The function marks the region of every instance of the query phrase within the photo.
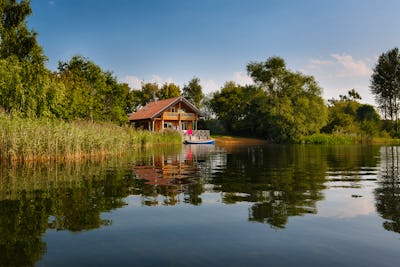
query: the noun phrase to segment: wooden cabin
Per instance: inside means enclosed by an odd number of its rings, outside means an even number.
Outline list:
[[[136,129],[141,129],[159,132],[168,129],[176,130],[181,132],[188,130],[197,130],[197,122],[200,115],[200,111],[196,107],[183,97],[179,96],[174,98],[159,100],[154,100],[134,113],[130,115],[129,119],[130,121]]]

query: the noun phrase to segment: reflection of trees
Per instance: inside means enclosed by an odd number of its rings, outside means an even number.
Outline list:
[[[249,221],[267,223],[276,228],[284,228],[290,216],[297,216],[309,213],[316,213],[316,203],[324,197],[321,191],[325,186],[327,170],[360,170],[359,166],[376,166],[376,150],[353,148],[313,146],[266,146],[242,148],[228,153],[219,153],[215,150],[199,147],[184,146],[170,151],[147,151],[131,158],[120,158],[112,162],[100,162],[76,164],[67,164],[37,165],[23,168],[15,167],[0,170],[0,266],[32,266],[41,258],[47,247],[41,238],[47,229],[77,231],[89,230],[109,225],[111,221],[102,219],[101,213],[125,206],[124,198],[129,195],[139,195],[143,205],[175,205],[182,202],[197,205],[202,203],[201,195],[207,190],[214,192],[221,192],[223,203],[251,202],[248,217]],[[377,190],[377,209],[387,221],[385,228],[399,229],[399,184],[396,152],[396,163],[388,163],[388,173],[382,176],[380,186]],[[386,156],[392,160],[394,156]]]
[[[327,147],[327,158],[329,166],[329,171],[330,181],[337,182],[350,182],[350,184],[345,186],[359,187],[362,186],[360,182],[368,178],[368,176],[372,175],[371,179],[375,179],[375,173],[379,160],[379,146],[373,146],[369,145],[365,146],[361,145],[349,146],[345,145],[343,146],[333,146]]]
[[[268,147],[249,148],[236,153],[227,155],[225,171],[214,173],[211,183],[215,185],[215,189],[224,193],[223,202],[228,203],[234,203],[240,201],[254,202],[249,211],[249,220],[268,223],[277,228],[283,228],[287,222],[288,217],[316,212],[316,201],[323,199],[321,191],[324,187],[326,167],[325,153],[321,147],[289,146],[266,146]]]
[[[46,252],[46,244],[42,241],[41,236],[47,225],[47,221],[48,211],[45,204],[41,201],[33,201],[23,194],[19,200],[0,200],[0,266],[33,266],[37,261],[41,259],[42,254]]]
[[[129,195],[141,195],[143,199],[143,204],[150,205],[158,204],[175,205],[179,201],[178,196],[184,191],[184,201],[194,204],[201,204],[200,196],[203,191],[202,183],[196,178],[197,172],[193,173],[191,168],[164,186],[149,183],[145,180],[137,179],[136,175],[127,169],[131,162],[149,161],[143,163],[148,166],[152,166],[156,155],[163,154],[165,159],[169,159],[171,154],[175,155],[177,150],[170,146],[167,151],[163,150],[154,152],[149,149],[145,151],[138,151],[138,155],[131,155],[126,158],[118,158],[114,161],[104,161],[77,163],[49,164],[42,164],[34,163],[28,166],[9,166],[5,168],[0,168],[0,266],[33,266],[39,260],[46,251],[46,245],[41,238],[47,229],[75,231],[84,231],[109,225],[113,222],[101,218],[100,214],[126,205],[123,199]],[[186,163],[195,166],[200,159],[196,155],[192,155],[185,159]],[[162,203],[154,202],[160,194],[164,198]],[[174,176],[174,171],[168,174]],[[180,146],[178,151],[182,151]]]
[[[400,233],[400,168],[400,147],[381,147],[381,173],[378,182],[378,187],[375,191],[376,203],[376,207],[379,214],[386,220],[383,224],[384,229]]]
[[[134,187],[135,180],[133,176],[126,172],[126,168],[118,168],[108,169],[108,165],[102,162],[88,164],[67,164],[41,165],[37,164],[27,167],[12,166],[8,169],[0,169],[0,266],[33,266],[42,256],[46,249],[46,245],[42,240],[42,236],[47,229],[78,231],[93,229],[112,223],[102,219],[100,213],[124,206],[123,198],[129,195],[132,187]]]
[[[223,201],[228,204],[243,201],[254,203],[249,210],[249,220],[266,223],[278,228],[283,228],[287,223],[288,217],[301,215],[309,213],[316,213],[316,203],[323,198],[321,191],[325,186],[328,169],[331,176],[336,175],[342,179],[348,175],[357,176],[363,166],[362,171],[368,173],[368,167],[374,168],[377,164],[376,156],[379,152],[379,147],[355,146],[267,146],[242,149],[227,155],[224,163],[225,167],[212,174],[210,183],[214,185],[214,190],[223,192]]]

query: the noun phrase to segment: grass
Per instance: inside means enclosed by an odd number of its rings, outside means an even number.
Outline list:
[[[308,144],[335,145],[365,144],[393,145],[400,145],[400,139],[393,139],[388,135],[381,137],[369,137],[365,135],[357,134],[349,134],[337,133],[329,134],[321,133],[318,133],[307,136],[304,136],[299,140],[295,143]],[[222,144],[253,144],[257,142],[261,144],[263,139],[238,137],[226,135],[212,135],[211,138],[215,139],[217,143]],[[268,141],[265,140],[264,143]]]
[[[146,131],[136,131],[129,127],[120,127],[110,123],[95,123],[84,121],[65,122],[61,120],[43,119],[28,119],[16,117],[11,117],[0,113],[0,161],[16,161],[20,162],[36,160],[56,160],[75,159],[120,154],[124,153],[130,150],[138,149],[144,146],[150,146],[160,144],[177,144],[182,142],[181,137],[178,133],[153,133]]]
[[[330,134],[319,133],[307,136],[306,136],[302,138],[301,143],[308,144],[333,144],[331,145],[340,144],[356,144],[361,142],[361,138],[356,135],[335,134]]]
[[[378,144],[395,145],[400,144],[400,139],[395,139],[388,137],[370,137],[361,135],[351,134],[330,134],[318,133],[312,135],[303,137],[300,142],[306,144],[326,144],[330,145],[355,144]]]

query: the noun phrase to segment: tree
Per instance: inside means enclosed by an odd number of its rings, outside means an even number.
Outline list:
[[[106,72],[93,62],[81,56],[73,56],[69,62],[59,62],[59,76],[61,81],[65,87],[66,100],[64,106],[65,113],[63,117],[67,119],[79,118],[100,121],[112,121],[120,123],[124,123],[127,119],[125,111],[127,108],[126,100],[129,94],[129,87],[125,84],[119,84],[111,72]]]
[[[348,95],[339,95],[340,100],[333,99],[329,100],[330,104],[328,108],[328,124],[321,130],[328,133],[339,132],[349,134],[365,134],[370,137],[378,135],[381,127],[380,118],[374,107],[367,104],[362,104],[357,101],[362,99],[359,94],[353,89],[348,91]]]
[[[178,86],[173,83],[164,83],[158,93],[159,98],[162,99],[166,99],[176,97],[181,95],[180,89],[179,86]]]
[[[0,14],[1,18],[0,29],[0,58],[4,59],[14,55],[21,61],[25,61],[38,64],[43,64],[46,59],[42,52],[41,48],[38,44],[36,39],[37,35],[34,31],[28,29],[25,21],[32,12],[29,0],[24,0],[20,1],[14,0],[0,0]]]
[[[385,119],[389,118],[392,122],[395,121],[396,123],[396,132],[398,129],[397,124],[399,108],[400,92],[400,58],[399,49],[396,47],[386,52],[381,54],[375,67],[371,78],[371,91],[375,96],[379,108],[382,112]]]
[[[54,95],[61,96],[61,92],[54,92],[63,88],[54,83],[50,76],[50,72],[45,67],[46,58],[36,40],[36,33],[28,29],[26,23],[27,16],[31,15],[30,1],[24,0],[20,1],[12,0],[0,0],[0,74],[0,104],[8,113],[17,113],[24,116],[51,116],[51,110],[50,106],[54,107],[60,98]]]
[[[237,124],[244,119],[244,109],[243,103],[244,97],[243,90],[241,86],[237,85],[233,82],[227,82],[224,86],[220,91],[215,93],[213,97],[210,101],[210,104],[213,110],[217,115],[222,122],[228,132],[234,132],[238,130]]]
[[[356,111],[357,115],[356,120],[359,124],[362,131],[369,136],[377,136],[379,133],[381,129],[381,120],[379,114],[378,114],[373,106],[366,104],[362,104]]]
[[[126,114],[129,114],[134,112],[138,109],[141,104],[140,96],[141,94],[140,90],[130,90],[126,98],[125,111]]]
[[[266,93],[260,87],[252,85],[240,86],[231,81],[226,83],[220,91],[215,93],[209,103],[211,108],[217,116],[220,121],[223,125],[227,132],[243,135],[263,136],[267,127],[268,129],[267,110],[267,106],[268,98]]]
[[[159,95],[159,88],[157,84],[158,83],[142,83],[141,88],[141,95],[140,97],[142,106],[146,105],[148,103]]]
[[[189,81],[188,85],[184,85],[183,90],[183,94],[182,94],[186,99],[192,103],[199,109],[201,108],[201,103],[204,97],[200,83],[200,79],[195,77],[190,81]]]
[[[317,132],[325,125],[327,117],[327,109],[321,96],[322,90],[312,76],[308,76],[298,72],[293,72],[287,69],[284,60],[279,57],[271,57],[265,62],[252,62],[247,65],[247,71],[257,85],[265,91],[266,95],[266,104],[261,113],[265,121],[263,128],[263,132],[266,137],[278,142],[296,141],[302,136]]]

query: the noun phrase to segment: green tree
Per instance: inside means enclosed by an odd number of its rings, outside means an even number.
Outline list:
[[[234,132],[238,130],[237,125],[241,120],[245,119],[244,114],[244,107],[243,102],[244,98],[243,89],[241,86],[237,85],[233,82],[227,82],[224,86],[220,91],[215,93],[213,97],[210,101],[210,104],[213,110],[217,115],[222,122],[225,128],[229,132]]]
[[[378,136],[380,132],[381,128],[381,120],[379,115],[375,109],[372,105],[364,104],[362,104],[357,110],[357,117],[356,121],[358,122],[362,131],[369,136]]]
[[[125,112],[127,108],[126,100],[129,94],[130,87],[125,84],[119,84],[111,72],[105,72],[97,65],[93,62],[81,56],[73,56],[69,62],[59,62],[59,77],[65,88],[66,99],[64,108],[65,112],[64,117],[68,119],[79,118],[100,121],[111,121],[123,123],[127,120]]]
[[[160,89],[158,93],[158,97],[161,99],[166,99],[176,97],[181,95],[180,87],[173,83],[164,83]]]
[[[142,83],[141,88],[141,96],[140,94],[141,104],[142,106],[146,105],[148,103],[159,95],[159,90],[160,92],[159,85],[158,87],[157,83]]]
[[[4,59],[15,55],[20,61],[25,61],[37,64],[43,64],[46,59],[42,52],[41,48],[38,44],[36,39],[37,35],[35,31],[27,29],[26,21],[27,17],[32,13],[29,0],[24,0],[20,1],[14,0],[0,0],[0,14],[1,18],[0,29],[0,58]]]
[[[137,111],[138,108],[142,105],[142,101],[141,98],[142,94],[140,90],[130,90],[127,96],[126,101],[126,110],[125,108],[126,114],[128,114]]]
[[[0,74],[0,104],[4,110],[26,116],[52,116],[51,112],[58,103],[60,96],[64,93],[55,91],[64,89],[51,79],[50,73],[45,67],[46,58],[36,40],[37,34],[27,28],[26,21],[27,17],[31,14],[30,1],[0,0]]]
[[[399,50],[397,47],[383,53],[379,56],[378,61],[373,71],[371,79],[371,91],[375,96],[379,108],[382,112],[385,119],[389,118],[392,122],[396,122],[396,132],[398,128],[397,124],[400,101],[400,57]]]
[[[201,108],[201,104],[204,97],[200,83],[200,79],[196,77],[192,78],[187,85],[184,85],[183,90],[183,94],[182,94],[188,101],[192,103],[199,109]]]
[[[265,91],[267,97],[265,105],[262,110],[263,118],[266,122],[263,126],[263,131],[265,136],[273,141],[280,142],[296,141],[302,136],[317,132],[325,125],[327,117],[327,109],[321,96],[322,90],[312,76],[308,76],[298,72],[293,72],[287,69],[284,60],[279,57],[271,57],[265,62],[252,62],[247,65],[247,71],[257,85]]]
[[[328,115],[328,124],[321,130],[328,133],[338,132],[348,134],[365,134],[370,137],[379,135],[381,126],[380,117],[373,106],[366,104],[362,104],[357,101],[361,99],[359,94],[353,89],[348,91],[348,95],[339,95],[340,100],[333,99],[329,100]]]
[[[329,100],[330,104],[328,108],[328,122],[326,126],[321,130],[324,132],[331,133],[338,132],[347,134],[354,133],[359,133],[359,128],[356,123],[357,115],[357,109],[362,105],[358,102],[349,98],[346,94],[345,96],[341,95],[339,100],[333,99]]]

